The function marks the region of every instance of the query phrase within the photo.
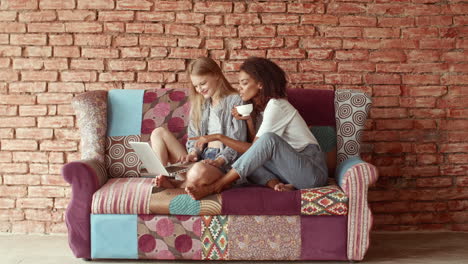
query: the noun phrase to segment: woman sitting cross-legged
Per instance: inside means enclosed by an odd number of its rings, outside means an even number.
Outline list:
[[[243,182],[247,179],[251,182],[258,184],[265,185],[278,191],[286,191],[324,186],[327,181],[327,168],[325,156],[307,125],[296,109],[289,103],[286,97],[286,78],[285,73],[278,65],[267,59],[254,57],[248,59],[241,65],[239,77],[240,88],[239,92],[243,101],[251,101],[256,109],[263,110],[263,120],[257,132],[253,143],[243,155],[232,164],[232,170],[209,185],[199,186],[187,185],[186,190],[189,195],[198,200],[210,194],[220,192],[234,183]],[[207,141],[216,139],[226,143],[236,143],[231,139],[221,136],[208,136],[203,139]],[[249,144],[245,142],[241,145]]]
[[[231,114],[230,110],[236,105],[241,105],[242,101],[237,92],[226,79],[217,63],[212,59],[204,57],[192,61],[187,69],[191,84],[189,99],[191,105],[188,137],[193,137],[219,133],[240,141],[245,141],[247,137],[246,125],[244,121],[236,120]],[[236,151],[219,141],[205,142],[198,140],[189,139],[185,148],[179,142],[174,135],[164,128],[156,128],[151,135],[151,146],[165,166],[169,163],[201,161],[194,164],[187,173],[185,180],[177,180],[161,175],[156,177],[155,185],[164,188],[184,188],[188,183],[192,186],[201,186],[210,184],[224,174],[239,155]]]

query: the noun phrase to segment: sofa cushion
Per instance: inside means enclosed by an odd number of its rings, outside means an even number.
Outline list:
[[[109,91],[108,102],[108,127],[107,136],[120,136],[139,135],[141,128],[142,106],[144,90],[122,90],[117,89]]]
[[[76,113],[78,125],[80,129],[81,147],[81,160],[96,159],[104,163],[104,146],[105,136],[107,129],[107,91],[92,91],[75,96],[72,101],[72,105]]]
[[[142,163],[134,151],[129,142],[141,142],[141,135],[131,135],[129,136],[108,136],[106,139],[106,149],[105,164],[108,174],[109,178],[132,177],[139,177]]]
[[[338,165],[343,161],[351,157],[359,156],[360,152],[361,138],[362,133],[363,133],[366,121],[371,105],[371,99],[369,95],[359,91],[347,90],[337,90],[335,96],[335,101],[337,141],[337,161]]]
[[[92,214],[146,214],[151,213],[149,209],[151,192],[153,187],[153,178],[115,178],[110,180],[95,193],[94,192],[91,210]]]
[[[306,215],[347,215],[348,210],[348,198],[338,185],[334,185],[327,186],[316,188],[300,190],[301,196],[301,214]]]

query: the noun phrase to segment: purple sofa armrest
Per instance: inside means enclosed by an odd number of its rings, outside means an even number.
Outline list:
[[[363,259],[369,246],[369,238],[373,220],[371,211],[368,202],[368,188],[377,182],[378,176],[377,168],[373,165],[363,161],[358,157],[352,157],[342,162],[337,169],[337,182],[349,198],[348,213],[348,232],[347,255],[348,259],[359,261]]]
[[[90,220],[91,207],[93,194],[107,181],[107,177],[103,164],[97,160],[83,160],[68,163],[63,166],[61,172],[63,177],[72,187],[72,197],[66,211],[65,221],[68,229],[68,235],[69,245],[74,255],[78,258],[91,259]]]

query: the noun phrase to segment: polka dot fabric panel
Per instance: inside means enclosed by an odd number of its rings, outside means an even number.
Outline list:
[[[337,90],[335,93],[335,113],[336,121],[337,143],[337,162],[338,164],[351,157],[360,156],[360,151],[361,137],[363,132],[366,120],[372,103],[369,95],[360,91],[348,90]]]

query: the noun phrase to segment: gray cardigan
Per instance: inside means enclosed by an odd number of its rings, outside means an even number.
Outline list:
[[[241,120],[237,120],[231,115],[231,110],[234,106],[243,104],[243,102],[239,95],[233,94],[225,97],[221,100],[218,106],[214,110],[216,115],[219,116],[221,125],[221,134],[239,141],[247,141],[247,129],[246,122]],[[192,119],[189,121],[188,134],[189,138],[198,136],[207,135],[208,129],[208,124],[210,112],[210,107],[211,99],[207,99],[202,109],[202,117],[200,127],[200,135],[193,125]],[[220,157],[224,159],[225,163],[223,168],[226,172],[231,169],[231,165],[240,155],[236,151],[229,147],[223,145],[221,151],[217,154],[216,158]],[[188,153],[195,151],[200,158],[201,151],[195,148],[195,140],[187,140],[186,147]]]

